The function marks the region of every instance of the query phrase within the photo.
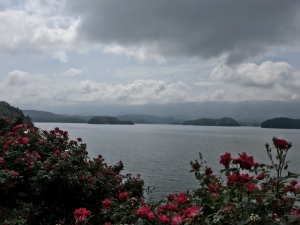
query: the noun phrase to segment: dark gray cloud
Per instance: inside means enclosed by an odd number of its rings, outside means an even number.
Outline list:
[[[82,23],[79,29],[79,38],[106,45],[116,44],[126,48],[135,47],[148,53],[155,54],[165,57],[175,57],[179,56],[211,58],[223,54],[228,54],[227,62],[232,63],[263,53],[271,47],[292,45],[299,43],[300,24],[299,17],[300,1],[289,1],[269,0],[233,1],[229,0],[203,1],[194,0],[184,1],[179,0],[165,1],[158,1],[124,0],[120,1],[100,0],[70,0],[68,6],[81,17]]]

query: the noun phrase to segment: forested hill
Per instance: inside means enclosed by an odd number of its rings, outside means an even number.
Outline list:
[[[94,118],[89,119],[87,123],[90,124],[118,124],[131,125],[135,124],[131,121],[122,121],[116,118],[117,117],[103,116],[95,116],[97,117],[92,117]]]
[[[86,123],[88,119],[84,118],[80,118],[76,116],[65,115],[42,111],[34,110],[23,110],[25,115],[29,115],[35,123],[36,122],[40,122],[67,123]]]
[[[128,120],[138,124],[181,124],[182,120],[181,122],[171,117],[165,117],[163,118],[155,116],[148,115],[142,114],[128,114],[121,116],[117,116],[118,119],[123,120]]]
[[[0,115],[7,117],[10,117],[12,115],[20,115],[24,116],[25,119],[25,121],[29,124],[33,125],[33,124],[30,117],[29,116],[25,116],[24,115],[22,110],[21,110],[18,108],[12,106],[8,103],[4,101],[0,101]]]
[[[261,128],[275,128],[292,129],[300,129],[300,119],[295,119],[280,117],[282,118],[275,118],[267,120],[261,123]]]
[[[190,125],[207,126],[241,126],[237,121],[231,118],[227,117],[222,117],[224,118],[218,119],[202,118],[194,120],[185,121],[183,124],[184,125]]]

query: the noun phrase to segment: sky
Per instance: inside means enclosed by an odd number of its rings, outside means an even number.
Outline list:
[[[183,1],[179,0],[165,1],[155,0],[151,1],[131,0],[114,1],[107,0],[0,0],[0,99],[20,108],[72,113],[72,105],[81,108],[92,106],[111,105],[132,105],[167,104],[190,102],[266,100],[293,101],[300,102],[300,1],[288,0],[254,0],[248,1],[216,0],[212,1],[196,0]]]

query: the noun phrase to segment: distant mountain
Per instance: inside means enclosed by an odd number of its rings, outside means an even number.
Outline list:
[[[191,120],[183,122],[183,125],[190,125],[207,126],[241,126],[237,121],[231,118],[227,117],[224,117],[220,119],[219,119],[199,118],[201,119]]]
[[[23,110],[24,114],[30,116],[34,122],[41,122],[66,123],[86,123],[88,119],[81,118],[73,116],[68,115],[56,114],[50,112],[34,110]]]
[[[26,115],[24,115],[23,111],[16,107],[11,106],[10,104],[4,101],[0,101],[0,115],[7,117],[10,117],[12,115],[21,115],[25,117],[25,121],[29,124],[33,126],[33,125],[32,121],[30,117]]]
[[[280,117],[282,118],[275,118],[267,120],[261,123],[261,128],[275,128],[292,129],[300,129],[300,119],[295,119]]]
[[[142,124],[177,124],[182,122],[170,117],[162,118],[160,117],[148,115],[131,114],[127,114],[122,116],[117,116],[118,119],[123,120],[129,120],[135,122],[133,123]]]
[[[90,124],[120,124],[129,125],[133,125],[135,124],[131,121],[127,121],[129,120],[122,121],[116,118],[117,117],[103,116],[97,116],[95,117],[91,117],[93,118],[89,119],[87,123]]]

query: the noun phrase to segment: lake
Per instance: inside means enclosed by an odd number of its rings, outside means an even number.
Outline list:
[[[109,165],[114,164],[121,160],[123,161],[125,168],[124,173],[131,173],[133,176],[139,173],[144,180],[146,186],[156,187],[152,194],[152,198],[163,198],[170,193],[177,193],[188,189],[193,191],[198,185],[193,173],[189,173],[190,169],[190,161],[199,158],[199,152],[201,152],[204,159],[214,172],[218,172],[224,167],[219,162],[220,156],[229,151],[233,157],[237,157],[238,153],[245,152],[249,155],[254,156],[254,162],[270,164],[266,153],[265,144],[268,143],[272,146],[272,136],[292,142],[293,146],[289,151],[287,159],[291,161],[289,171],[299,173],[300,157],[300,130],[276,129],[264,129],[257,127],[220,127],[198,126],[168,125],[146,125],[142,124],[128,125],[103,125],[81,124],[53,123],[35,123],[36,126],[42,129],[50,130],[56,127],[68,131],[71,139],[82,138],[84,143],[87,143],[87,148],[90,158],[94,158],[101,153]]]

